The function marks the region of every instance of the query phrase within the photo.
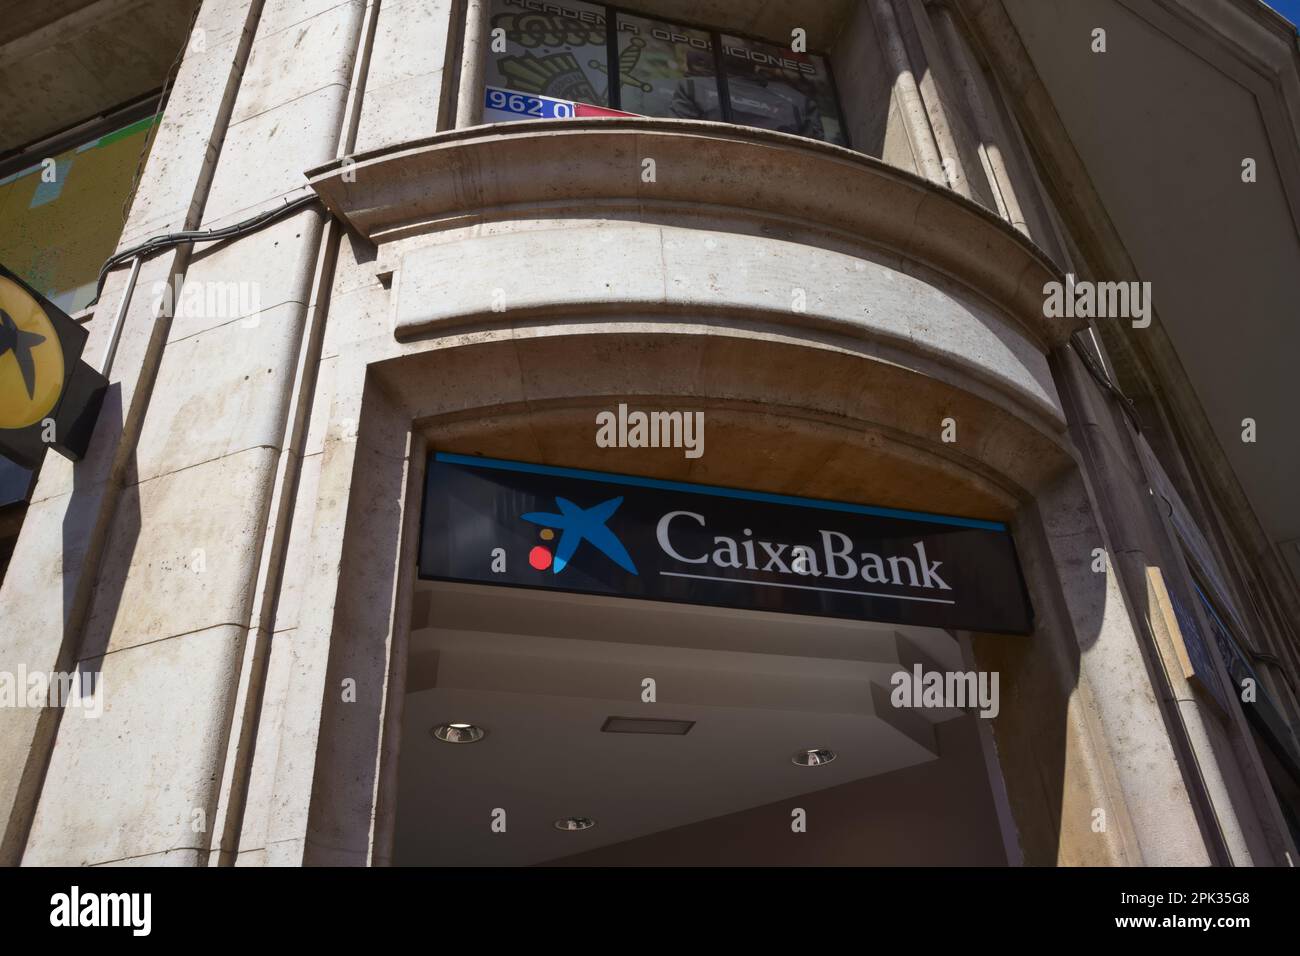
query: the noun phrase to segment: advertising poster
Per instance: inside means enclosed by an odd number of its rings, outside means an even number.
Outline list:
[[[567,0],[562,4],[534,2],[530,0],[493,0],[490,28],[504,30],[505,52],[490,52],[487,67],[487,86],[564,102],[575,102],[601,106],[609,106],[608,48],[604,7],[575,0]],[[527,118],[516,115],[509,118]]]
[[[620,13],[618,17],[618,38],[621,108],[641,115],[718,121],[723,118],[719,95],[713,46],[709,33],[636,16]]]
[[[731,122],[814,138],[841,145],[845,142],[830,75],[823,57],[810,54],[795,53],[772,44],[722,35],[723,58],[732,113]]]

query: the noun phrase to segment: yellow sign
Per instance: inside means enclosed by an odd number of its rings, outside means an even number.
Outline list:
[[[0,276],[0,429],[19,429],[38,423],[51,414],[62,392],[65,372],[62,346],[54,327],[42,306],[21,286],[5,276]]]

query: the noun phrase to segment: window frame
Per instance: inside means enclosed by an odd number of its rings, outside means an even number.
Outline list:
[[[703,32],[709,35],[712,48],[717,86],[723,117],[721,121],[705,120],[754,129],[763,129],[734,121],[722,47],[722,34],[745,41],[768,45],[780,46],[772,40],[729,28],[709,26],[698,22],[672,19],[634,8],[591,0],[586,1],[605,10],[606,31],[606,74],[610,78],[606,104],[586,104],[622,111],[622,87],[621,74],[618,70],[618,18],[620,14]],[[831,93],[834,99],[843,144],[823,139],[816,139],[796,133],[791,134],[807,140],[841,148],[853,149],[839,89],[830,55],[824,51],[807,50],[806,55],[819,57],[824,65]]]

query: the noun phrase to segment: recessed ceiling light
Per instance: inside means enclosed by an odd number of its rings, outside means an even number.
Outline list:
[[[836,759],[837,755],[834,751],[827,749],[812,749],[796,753],[792,758],[793,763],[800,766],[811,767],[827,764]]]
[[[694,721],[671,719],[611,716],[607,718],[601,728],[602,732],[610,733],[684,735],[688,733],[694,725]]]
[[[440,724],[432,729],[431,733],[436,739],[444,742],[460,744],[473,743],[482,739],[486,734],[486,730],[473,724],[460,722]]]
[[[557,830],[566,831],[579,831],[589,829],[595,826],[596,822],[592,818],[577,816],[558,819],[552,824]]]

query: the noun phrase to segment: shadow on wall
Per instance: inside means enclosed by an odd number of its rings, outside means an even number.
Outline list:
[[[75,472],[73,496],[64,525],[63,555],[77,553],[80,561],[96,531],[86,524],[100,514],[104,490],[102,485],[86,486],[87,470],[79,468]],[[123,466],[122,484],[105,537],[122,541],[124,554],[133,556],[141,528],[138,480],[133,453]],[[116,621],[118,608],[131,564],[130,559],[114,563],[101,560],[84,599],[86,603],[84,624],[93,608],[102,611],[108,621]],[[124,427],[120,383],[113,383],[106,394],[94,437],[101,443],[112,435],[112,446],[101,453],[110,454],[117,445]],[[113,628],[101,628],[99,634],[85,633],[82,646],[62,649],[72,663],[80,663],[98,678]],[[73,612],[79,599],[74,587],[83,576],[64,577],[64,612],[65,622]]]
[[[91,597],[110,604],[116,617],[116,605],[122,592],[130,562],[101,567],[98,580],[79,571],[96,532],[94,524],[104,513],[105,482],[89,482],[90,468],[74,468],[74,483],[62,522],[62,636],[53,670],[65,673],[81,668],[84,692],[99,693],[104,646],[84,647],[79,642]],[[42,708],[23,769],[15,807],[26,807],[31,812],[15,812],[9,819],[3,840],[6,854],[21,855],[65,709],[61,707]],[[90,455],[114,455],[123,428],[123,415],[120,383],[112,383],[106,392],[94,433]],[[129,489],[122,492],[113,520],[127,537],[128,552],[132,552],[141,527],[137,496]],[[133,459],[127,464],[127,474],[135,472]]]

